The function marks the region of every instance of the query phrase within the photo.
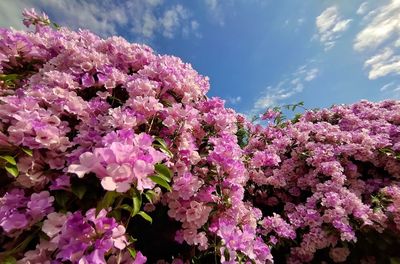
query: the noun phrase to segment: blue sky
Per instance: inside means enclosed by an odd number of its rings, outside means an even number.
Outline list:
[[[24,7],[34,7],[47,13],[54,22],[73,28],[87,28],[102,36],[120,35],[132,42],[140,42],[150,45],[157,53],[175,55],[192,64],[199,73],[210,77],[211,89],[208,96],[216,96],[224,98],[228,106],[248,115],[258,114],[268,107],[304,101],[307,108],[328,107],[333,104],[352,103],[362,99],[377,101],[385,99],[400,99],[400,0],[316,0],[312,1],[296,0],[200,0],[182,1],[153,0],[107,1],[53,0],[13,1],[0,1],[0,26],[23,29],[20,13]]]

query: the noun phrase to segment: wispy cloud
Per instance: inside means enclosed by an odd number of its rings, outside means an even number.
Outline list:
[[[390,47],[386,47],[377,54],[365,61],[364,66],[370,70],[368,76],[371,80],[386,76],[391,73],[400,75],[400,55],[395,55],[395,51]]]
[[[342,19],[336,6],[331,6],[323,11],[316,19],[316,24],[318,32],[317,37],[319,38],[320,42],[324,44],[326,50],[331,49],[335,44],[337,40],[341,37],[342,33],[348,29],[349,25],[352,20],[350,19]]]
[[[320,71],[316,68],[312,69],[308,71],[305,71],[306,75],[304,79],[306,81],[311,81],[316,78],[319,72]]]
[[[367,12],[368,8],[368,2],[363,2],[359,7],[356,12],[359,15],[363,15]]]
[[[384,98],[399,99],[400,97],[400,84],[399,84],[394,81],[393,81],[386,84],[379,89],[381,93],[382,98]]]
[[[227,100],[228,103],[232,105],[235,105],[241,102],[242,98],[239,96],[235,97],[229,97]]]
[[[262,93],[259,98],[254,102],[253,107],[250,111],[249,116],[256,114],[265,109],[271,107],[276,106],[285,100],[303,91],[306,83],[312,81],[318,76],[319,72],[318,68],[312,67],[312,63],[308,63],[300,67],[287,78],[280,82],[274,86],[268,86]]]
[[[82,28],[86,28],[104,37],[119,34],[133,33],[136,38],[144,41],[152,39],[156,36],[161,35],[167,38],[173,38],[178,34],[182,34],[186,36],[192,33],[196,36],[199,36],[198,27],[192,26],[193,20],[189,11],[181,4],[171,5],[163,0],[130,0],[118,1],[106,0],[102,1],[62,0],[40,0],[34,1],[20,0],[18,1],[0,1],[0,24],[3,26],[12,26],[22,28],[21,18],[20,14],[24,8],[29,8],[33,7],[46,12],[53,17],[54,21],[74,29]]]
[[[186,20],[188,17],[188,12],[182,5],[178,4],[178,5],[172,7],[164,12],[163,16],[160,20],[160,25],[162,26],[163,30],[163,35],[168,38],[173,38],[174,34],[174,33],[178,27],[179,27],[182,20]]]
[[[356,36],[353,47],[356,51],[370,53],[375,53],[366,60],[364,66],[368,69],[369,73],[368,75],[369,79],[375,79],[392,74],[400,75],[400,0],[391,0],[390,3],[379,8],[372,14],[367,15],[370,21]]]
[[[391,83],[388,83],[381,87],[380,90],[382,92],[387,90],[395,84],[394,82],[389,82]]]
[[[227,3],[223,1],[215,0],[204,0],[205,5],[210,15],[212,16],[213,20],[217,22],[220,26],[224,26],[225,24],[225,17],[224,6],[222,6],[227,4]]]

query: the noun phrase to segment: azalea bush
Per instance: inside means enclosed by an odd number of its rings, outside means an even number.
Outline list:
[[[5,263],[136,263],[280,263],[331,262],[398,263],[400,254],[400,103],[396,101],[373,103],[365,101],[349,106],[339,106],[317,111],[306,111],[292,120],[285,119],[279,109],[270,109],[263,116],[265,125],[254,124],[225,106],[222,99],[206,97],[209,86],[208,78],[200,75],[188,64],[175,57],[155,54],[148,46],[129,43],[119,36],[103,39],[86,30],[72,31],[52,23],[46,15],[29,10],[24,12],[24,25],[34,27],[33,31],[0,30],[0,262]]]

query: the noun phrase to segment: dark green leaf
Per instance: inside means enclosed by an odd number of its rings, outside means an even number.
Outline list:
[[[16,263],[16,259],[15,258],[11,256],[8,256],[4,258],[1,263],[6,264],[14,264]]]
[[[27,148],[21,148],[21,150],[25,153],[30,156],[33,156],[33,151]]]
[[[110,214],[109,215],[114,218],[118,221],[122,220],[121,219],[121,211],[119,210],[112,210]]]
[[[70,188],[72,188],[72,192],[81,200],[85,194],[87,190],[86,186],[82,184],[75,184]]]
[[[52,23],[53,27],[58,30],[59,28],[60,30],[60,27],[57,23],[53,22]]]
[[[163,152],[167,155],[171,157],[173,157],[173,153],[169,150],[164,140],[158,137],[156,137],[155,140],[157,142],[156,144],[152,144],[156,147],[157,147]]]
[[[96,208],[96,213],[100,212],[102,209],[106,209],[110,207],[114,202],[118,194],[114,191],[108,191],[103,198],[98,204]]]
[[[157,195],[154,191],[150,190],[149,190],[145,193],[144,194],[145,196],[150,203],[153,203],[154,197]]]
[[[400,264],[400,258],[396,257],[392,257],[391,259],[390,257],[390,264]]]
[[[133,243],[137,241],[138,240],[134,238],[130,235],[128,235],[128,241],[131,243]]]
[[[142,218],[143,218],[147,221],[151,223],[152,223],[152,219],[148,214],[143,211],[139,211],[141,212],[138,212],[138,215],[142,216]]]
[[[167,182],[170,182],[170,180],[172,177],[172,173],[168,167],[166,165],[162,164],[156,164],[155,167],[155,171],[160,175],[161,175],[165,177]]]
[[[161,178],[165,181],[169,183],[170,181],[170,179],[163,175],[159,174],[155,175]]]
[[[65,208],[67,203],[69,199],[68,194],[64,191],[57,191],[55,195],[55,199],[57,203],[61,208]]]
[[[131,213],[131,216],[135,216],[140,210],[140,209],[142,202],[141,194],[137,194],[132,197],[133,201],[133,209]]]
[[[120,208],[127,211],[131,213],[133,209],[132,208],[131,206],[127,204],[124,204],[120,206]]]
[[[166,143],[162,138],[156,137],[155,140],[156,141],[162,146],[165,148],[168,148],[166,144]]]
[[[19,79],[19,75],[17,74],[0,74],[0,80],[7,81],[14,81],[18,79]]]
[[[136,250],[128,247],[128,250],[130,254],[132,257],[132,258],[136,258]]]
[[[162,178],[158,176],[155,175],[153,176],[148,177],[154,182],[163,187],[169,191],[171,191],[171,188],[169,184]]]
[[[379,151],[385,154],[392,154],[393,152],[393,150],[389,148],[383,148],[379,149]]]
[[[19,174],[18,168],[14,165],[8,164],[6,164],[5,168],[7,172],[9,172],[12,176],[17,177]]]
[[[1,159],[6,160],[9,164],[16,165],[16,161],[15,161],[14,157],[7,155],[3,156],[0,156]]]
[[[155,144],[152,146],[157,147],[163,152],[163,153],[172,158],[173,157],[173,153],[168,149],[163,147],[163,146],[159,144]]]

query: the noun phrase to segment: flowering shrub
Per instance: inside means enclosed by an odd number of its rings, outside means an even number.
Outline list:
[[[75,32],[53,24],[44,13],[41,17],[32,10],[24,13],[24,25],[35,25],[35,32],[0,29],[0,233],[0,261],[7,263],[187,263],[242,263],[301,262],[397,261],[400,230],[400,103],[393,101],[378,103],[361,102],[350,106],[339,106],[319,111],[309,111],[291,121],[284,121],[277,109],[267,111],[261,118],[279,120],[278,125],[255,125],[225,106],[223,100],[205,97],[209,87],[208,79],[200,75],[189,65],[174,57],[157,55],[147,46],[129,43],[118,37],[103,39],[85,30]]]

